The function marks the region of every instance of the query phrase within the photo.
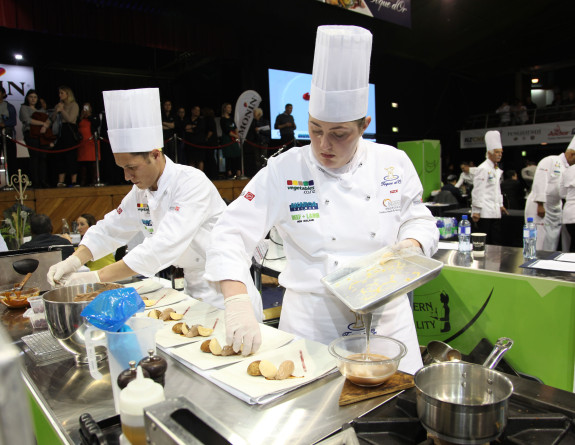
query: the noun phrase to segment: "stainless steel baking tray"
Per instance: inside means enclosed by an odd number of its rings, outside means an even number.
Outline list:
[[[385,248],[371,254],[348,263],[322,278],[322,283],[349,308],[354,312],[363,313],[371,312],[391,298],[411,291],[436,277],[443,266],[442,262],[420,255],[401,256]]]

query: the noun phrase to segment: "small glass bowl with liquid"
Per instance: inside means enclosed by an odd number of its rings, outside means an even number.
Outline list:
[[[369,353],[367,353],[367,340],[365,335],[359,334],[338,338],[329,344],[329,352],[336,358],[339,371],[349,380],[356,385],[368,387],[381,385],[396,373],[401,359],[407,354],[407,348],[403,343],[392,338],[379,335],[370,335],[369,344]]]

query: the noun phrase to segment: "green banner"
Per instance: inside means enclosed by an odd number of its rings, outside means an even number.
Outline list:
[[[398,142],[398,148],[406,152],[412,162],[423,185],[423,201],[427,201],[433,190],[439,190],[441,187],[441,148],[440,141],[436,140],[422,140],[418,141]]]
[[[575,336],[575,284],[563,281],[445,266],[437,278],[414,291],[414,316],[420,345],[426,345],[432,340],[442,340],[467,355],[484,337],[494,344],[499,337],[508,337],[514,340],[513,348],[504,356],[508,363],[518,371],[540,378],[545,384],[569,391],[574,390]]]

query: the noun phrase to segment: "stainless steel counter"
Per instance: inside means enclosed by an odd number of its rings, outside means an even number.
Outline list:
[[[200,406],[206,415],[212,419],[211,425],[217,428],[218,423],[224,423],[235,434],[227,439],[234,443],[265,444],[277,443],[312,444],[340,429],[342,425],[382,404],[386,399],[381,397],[343,407],[337,406],[344,379],[338,372],[288,394],[276,401],[264,406],[246,404],[164,354],[160,352],[168,361],[165,391],[167,398],[184,396]],[[105,378],[100,381],[92,380],[87,367],[77,368],[72,358],[39,367],[28,353],[23,353],[24,379],[30,391],[54,427],[63,443],[75,444],[79,439],[79,416],[88,411],[97,422],[115,414],[107,363],[100,368]],[[32,332],[29,322],[21,317],[23,310],[0,310],[0,317],[12,337],[22,349],[26,351],[26,346],[19,338]]]
[[[575,282],[575,273],[563,272],[547,270],[522,268],[520,267],[525,261],[521,248],[490,245],[486,245],[485,256],[481,258],[476,258],[471,255],[463,255],[456,250],[440,249],[433,257],[433,258],[444,263],[445,266],[449,266],[519,275],[547,279]],[[541,251],[536,253],[539,259],[547,259],[553,252],[545,251]]]
[[[380,397],[344,407],[338,407],[338,399],[345,379],[336,373],[290,393],[276,401],[264,406],[246,404],[161,352],[168,362],[165,391],[168,398],[185,396],[199,406],[210,420],[213,427],[223,423],[235,434],[227,439],[234,443],[264,444],[277,443],[309,444],[316,442],[340,429],[343,424],[370,411],[385,402],[386,398]],[[100,368],[105,378],[100,381],[93,380],[87,368],[76,368],[72,357],[44,366],[39,366],[28,353],[23,353],[24,366],[23,373],[26,384],[63,443],[76,444],[79,439],[79,416],[88,411],[98,421],[115,415],[107,362]],[[509,247],[487,246],[485,258],[479,259],[466,259],[453,250],[441,250],[434,256],[448,267],[465,268],[575,282],[575,274],[519,268],[523,261],[521,249]],[[33,332],[29,320],[22,318],[23,310],[12,310],[1,307],[0,312],[0,321],[17,345],[26,351],[26,345],[19,339]],[[543,395],[563,394],[549,387],[544,387]],[[539,252],[538,257],[546,258],[551,252]],[[542,391],[533,386],[529,384],[525,390]]]

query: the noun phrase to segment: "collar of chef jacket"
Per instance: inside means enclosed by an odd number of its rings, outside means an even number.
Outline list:
[[[561,153],[559,156],[560,159],[564,168],[568,168],[569,166],[569,165],[566,158],[564,153]]]
[[[158,189],[155,191],[151,191],[150,189],[146,189],[145,192],[148,203],[150,210],[155,210],[157,207],[159,202],[162,198],[169,188],[171,184],[174,179],[175,165],[167,156],[165,156],[166,164],[163,172],[158,180]]]

